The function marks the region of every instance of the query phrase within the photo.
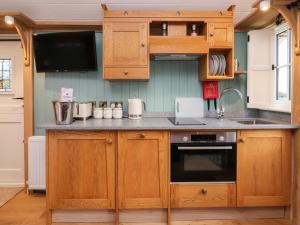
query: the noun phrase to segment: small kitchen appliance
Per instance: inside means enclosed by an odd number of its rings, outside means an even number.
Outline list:
[[[234,131],[204,131],[200,132],[171,132],[171,182],[236,182],[236,132]]]
[[[57,125],[68,125],[72,123],[73,121],[73,108],[74,102],[68,102],[54,101],[52,102],[55,116],[55,120]]]
[[[73,116],[75,119],[79,119],[84,120],[88,119],[93,116],[93,111],[95,107],[95,102],[91,101],[89,102],[74,102]]]
[[[146,109],[146,105],[144,101],[140,99],[136,98],[137,99],[128,99],[128,118],[131,119],[140,119],[142,118],[143,108],[143,106],[145,111]]]

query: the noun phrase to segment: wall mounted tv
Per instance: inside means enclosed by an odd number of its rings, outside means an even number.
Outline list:
[[[56,33],[38,34],[33,36],[34,43],[34,47],[36,67],[37,72],[56,72],[79,71],[97,71],[97,59],[95,37],[95,31],[88,31],[86,32],[70,32]]]

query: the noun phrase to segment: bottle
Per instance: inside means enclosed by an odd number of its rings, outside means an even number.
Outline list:
[[[168,36],[167,25],[167,24],[165,21],[162,25],[162,36]]]
[[[197,33],[196,28],[197,30],[196,24],[192,24],[192,29],[191,36],[197,36]]]

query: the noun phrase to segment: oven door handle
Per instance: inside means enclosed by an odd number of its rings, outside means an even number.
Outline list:
[[[181,147],[182,146],[178,147],[179,152],[180,151],[193,150],[230,150],[234,148],[231,146],[189,146]]]

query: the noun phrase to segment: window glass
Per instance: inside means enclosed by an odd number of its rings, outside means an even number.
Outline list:
[[[291,89],[290,91],[291,83],[290,85],[291,79],[291,33],[290,29],[287,28],[287,29],[276,34],[276,65],[277,63],[276,70],[276,99],[282,101],[290,101],[290,95]]]
[[[0,92],[11,92],[12,90],[12,70],[11,63],[12,65],[11,59],[0,59]]]

